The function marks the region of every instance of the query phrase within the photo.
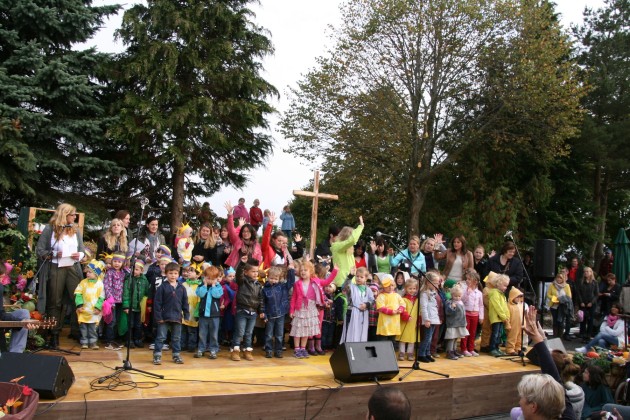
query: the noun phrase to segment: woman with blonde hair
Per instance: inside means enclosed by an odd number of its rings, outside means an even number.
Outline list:
[[[114,217],[111,222],[109,227],[105,233],[100,237],[97,246],[96,259],[102,259],[103,255],[110,254],[117,252],[127,254],[128,248],[127,232],[123,221]]]
[[[62,323],[62,310],[64,291],[68,292],[69,296],[74,296],[74,291],[83,277],[80,262],[84,255],[84,246],[82,237],[75,223],[77,215],[75,207],[67,203],[63,203],[58,206],[49,222],[45,227],[39,238],[36,249],[39,264],[43,264],[39,277],[38,301],[37,306],[38,311],[46,313],[48,317],[53,317],[59,321],[52,331],[50,346],[54,348],[58,347],[58,338]]]

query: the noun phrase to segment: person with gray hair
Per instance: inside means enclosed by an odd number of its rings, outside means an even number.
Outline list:
[[[385,387],[379,385],[370,398],[368,402],[368,412],[366,416],[366,420],[407,420],[411,418],[411,405],[409,399],[400,389],[393,387]]]
[[[560,383],[549,374],[528,374],[523,377],[518,385],[519,403],[522,413],[519,417],[527,420],[532,419],[554,419],[558,418],[565,408],[565,400],[564,389]]]

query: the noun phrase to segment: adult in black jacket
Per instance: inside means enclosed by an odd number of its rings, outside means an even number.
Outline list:
[[[512,286],[520,286],[523,280],[523,268],[521,260],[515,256],[516,250],[515,244],[511,241],[506,241],[499,254],[492,256],[488,261],[488,270],[500,274],[504,274],[509,277],[510,281],[505,293],[508,296]]]

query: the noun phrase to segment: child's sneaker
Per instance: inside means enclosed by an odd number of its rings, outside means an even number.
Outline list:
[[[216,352],[210,352],[209,359],[217,359],[217,356]]]
[[[94,343],[91,346],[90,344],[90,348],[93,350],[99,350],[99,348],[98,344]]]
[[[173,362],[177,364],[184,364],[184,363],[183,359],[179,356],[174,356],[173,358]]]
[[[155,355],[154,354],[153,360],[153,364],[156,365],[161,365],[161,356]]]
[[[165,343],[163,346],[163,350],[168,350],[170,349],[169,345]]]
[[[265,354],[265,357],[268,358],[272,358],[273,356],[273,352],[271,350],[267,350]]]
[[[116,343],[111,342],[106,344],[105,349],[110,350],[121,350],[121,346],[120,348]]]
[[[412,353],[408,353],[407,356],[407,360],[409,361],[413,361],[415,357],[416,356]]]
[[[153,344],[152,342],[149,346],[150,351],[151,350],[154,350],[155,346],[154,342]]]
[[[401,352],[399,352],[398,359],[398,361],[404,361],[405,359],[405,353]]]
[[[472,353],[466,350],[466,351],[463,352],[463,356],[466,357],[472,357]]]
[[[301,359],[305,357],[302,355],[302,350],[298,348],[297,347],[294,351],[294,357],[300,359]]]
[[[470,351],[471,355],[471,356],[476,357],[480,356],[479,355],[479,353],[477,353],[477,352],[473,350],[471,353]]]
[[[283,358],[283,352],[281,351],[276,351],[275,353],[275,357],[278,358]]]
[[[144,343],[143,342],[138,340],[139,341],[134,341],[134,344],[136,348],[142,348],[144,347]]]
[[[203,352],[199,351],[198,350],[194,356],[194,358],[202,358],[203,356]]]
[[[88,345],[89,344],[82,344],[81,347],[81,349],[87,349],[89,348]]]

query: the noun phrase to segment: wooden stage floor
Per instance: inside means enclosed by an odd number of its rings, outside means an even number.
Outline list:
[[[124,418],[179,419],[222,417],[228,419],[244,419],[351,418],[364,418],[368,400],[376,385],[372,383],[355,383],[339,385],[334,379],[329,363],[329,356],[312,356],[308,359],[295,359],[289,350],[282,359],[266,359],[260,349],[254,349],[254,362],[229,360],[229,352],[223,348],[216,360],[193,358],[193,353],[182,353],[185,364],[177,365],[172,362],[170,351],[163,352],[162,366],[152,365],[152,351],[146,348],[131,350],[131,361],[134,368],[164,375],[164,380],[150,378],[137,373],[125,372],[119,376],[123,383],[112,390],[107,389],[108,382],[96,385],[100,390],[94,391],[90,383],[113,372],[111,368],[122,365],[127,350],[83,350],[80,356],[65,356],[75,374],[75,382],[65,397],[56,401],[44,400],[40,402],[38,419],[110,419],[115,416]],[[425,371],[414,371],[401,382],[398,377],[406,372],[413,362],[400,362],[400,375],[389,381],[382,381],[383,386],[399,386],[411,399],[413,418],[454,419],[509,412],[510,408],[518,405],[516,386],[523,374],[539,371],[538,367],[484,355],[452,361],[446,360],[443,356],[434,363],[420,364],[421,367],[450,375],[448,379]],[[68,349],[72,344],[64,339],[61,347]]]

